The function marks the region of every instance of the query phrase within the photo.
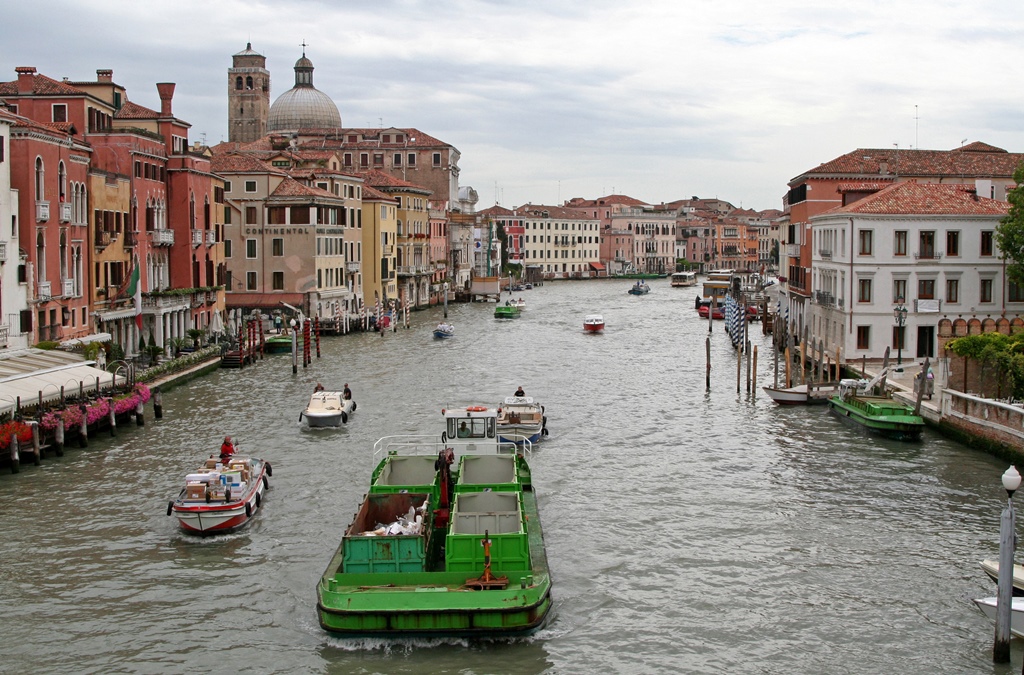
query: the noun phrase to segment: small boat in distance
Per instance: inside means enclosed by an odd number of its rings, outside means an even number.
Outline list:
[[[697,285],[697,277],[695,272],[687,271],[673,273],[671,276],[671,287],[688,287]]]
[[[642,295],[646,294],[650,292],[650,286],[645,282],[641,279],[636,281],[633,286],[629,289],[628,293],[632,295]]]
[[[699,317],[703,319],[708,318],[708,314],[711,313],[712,319],[721,320],[725,320],[725,309],[721,306],[715,306],[713,309],[710,303],[706,304],[702,304],[697,310]]]
[[[300,422],[304,417],[309,427],[335,427],[347,423],[350,415],[356,408],[356,402],[350,398],[344,398],[343,392],[322,390],[313,392],[306,408],[300,415]]]
[[[447,322],[443,322],[438,324],[436,328],[433,331],[433,337],[441,339],[446,338],[450,338],[455,336],[455,330],[453,325]]]
[[[838,386],[836,382],[823,382],[797,385],[787,388],[765,386],[761,387],[778,405],[823,404],[827,403],[829,397],[835,393]]]
[[[275,335],[264,338],[264,353],[269,354],[280,354],[291,353],[292,349],[292,335]],[[296,335],[296,348],[301,351],[303,347],[303,335],[300,333]]]
[[[539,443],[543,436],[547,435],[546,420],[544,413],[544,407],[527,396],[511,396],[504,399],[499,409],[496,423],[500,442],[522,444],[525,440],[532,444]]]
[[[521,297],[517,299],[510,299],[508,302],[511,306],[516,307],[521,311],[525,310],[526,306],[526,302]]]
[[[519,308],[506,302],[506,304],[496,306],[494,312],[494,317],[500,319],[510,319],[519,318],[520,314]]]
[[[605,323],[602,315],[593,314],[586,316],[583,323],[584,331],[587,332],[597,333],[602,332],[605,326]]]
[[[234,455],[221,459],[212,456],[195,472],[187,474],[185,486],[176,499],[169,501],[166,515],[176,517],[185,532],[202,535],[229,532],[244,526],[261,507],[263,497],[269,486],[267,477],[273,475],[270,464],[260,459]]]

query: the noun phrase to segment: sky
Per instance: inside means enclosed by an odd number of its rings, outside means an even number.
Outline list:
[[[53,79],[94,80],[96,69],[111,69],[133,102],[159,110],[156,82],[176,82],[173,114],[191,124],[190,139],[213,144],[227,139],[227,68],[246,44],[267,57],[274,100],[294,84],[293,66],[304,48],[315,66],[314,85],[336,101],[345,127],[414,127],[460,150],[460,184],[477,189],[480,209],[491,205],[560,204],[571,198],[624,194],[652,204],[692,197],[719,198],[751,210],[781,208],[788,181],[813,167],[858,148],[912,148],[947,150],[979,140],[1013,152],[1024,152],[1024,13],[1014,1],[866,0],[857,3],[730,0],[378,0],[371,3],[346,0],[176,0],[37,0],[6,5],[0,25],[0,79],[15,80],[15,66],[32,66]]]

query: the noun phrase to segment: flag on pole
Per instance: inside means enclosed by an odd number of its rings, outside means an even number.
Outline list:
[[[132,296],[134,300],[135,314],[135,323],[140,332],[142,329],[142,308],[141,293],[140,268],[137,257],[133,260],[134,264],[128,289],[128,295]]]

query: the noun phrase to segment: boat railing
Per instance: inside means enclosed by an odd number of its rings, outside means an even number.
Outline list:
[[[451,448],[461,454],[514,454],[518,452],[528,456],[532,451],[532,444],[527,438],[518,443],[508,442],[501,442],[491,438],[447,438],[444,434],[440,437],[431,435],[394,435],[380,438],[374,443],[373,450],[374,464],[378,463],[385,456],[391,454],[414,455],[436,455],[445,448]]]

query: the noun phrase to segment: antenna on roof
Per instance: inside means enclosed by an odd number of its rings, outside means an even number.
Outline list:
[[[914,115],[915,123],[915,149],[920,149],[919,144],[919,124],[918,105],[915,104],[915,117]]]

